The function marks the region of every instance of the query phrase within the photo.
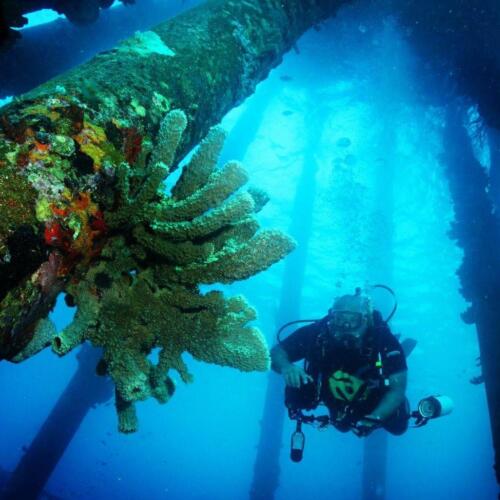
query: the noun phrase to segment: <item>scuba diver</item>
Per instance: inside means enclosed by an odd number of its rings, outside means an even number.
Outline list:
[[[386,321],[380,313],[372,308],[370,299],[357,288],[355,294],[338,297],[324,318],[317,320],[302,320],[313,323],[300,328],[284,340],[279,342],[271,351],[272,369],[282,375],[286,383],[285,400],[290,418],[297,421],[297,428],[292,437],[292,460],[301,461],[305,438],[302,432],[302,423],[318,423],[321,428],[330,424],[342,432],[352,431],[359,437],[367,436],[375,430],[381,428],[395,435],[401,435],[408,429],[410,417],[416,418],[416,426],[424,425],[428,420],[451,412],[452,404],[449,398],[439,396],[426,398],[420,402],[417,411],[411,413],[405,393],[407,384],[407,365],[404,349],[387,324],[397,308],[397,302]],[[316,409],[321,403],[327,407],[329,415],[316,417],[302,412]],[[409,353],[416,342],[409,339],[406,346]],[[304,368],[293,363],[304,359]],[[391,289],[383,285],[376,285],[394,294]],[[296,322],[286,324],[283,328]]]

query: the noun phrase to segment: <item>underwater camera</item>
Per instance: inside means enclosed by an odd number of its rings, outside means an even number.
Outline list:
[[[302,385],[298,388],[286,386],[285,391],[285,404],[290,413],[299,410],[314,410],[318,405],[319,401],[318,388],[316,382],[310,382]]]
[[[411,413],[416,420],[415,426],[418,427],[425,425],[429,420],[445,416],[451,413],[454,407],[452,399],[447,396],[440,395],[430,396],[423,399],[418,403],[417,410]]]

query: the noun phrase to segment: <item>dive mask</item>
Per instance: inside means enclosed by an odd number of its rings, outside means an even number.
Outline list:
[[[336,310],[330,310],[329,315],[328,325],[330,329],[341,334],[354,334],[361,330],[364,322],[364,314],[359,312]]]

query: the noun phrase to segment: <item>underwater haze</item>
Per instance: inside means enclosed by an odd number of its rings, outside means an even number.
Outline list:
[[[456,215],[447,172],[445,138],[446,106],[434,96],[441,91],[439,76],[428,69],[426,80],[420,78],[423,62],[395,17],[364,3],[342,8],[338,15],[306,33],[248,99],[227,114],[221,124],[229,135],[219,161],[240,160],[249,174],[250,183],[266,191],[271,200],[257,217],[262,227],[280,230],[298,239],[306,267],[286,265],[294,254],[255,276],[235,284],[204,287],[224,291],[228,296],[243,294],[259,315],[255,324],[263,333],[270,348],[276,343],[276,332],[282,322],[323,317],[336,296],[351,293],[359,286],[371,295],[375,306],[386,318],[393,305],[392,297],[372,286],[381,282],[395,290],[399,307],[389,326],[393,332],[418,341],[408,360],[408,396],[413,410],[425,396],[443,394],[454,400],[454,412],[398,436],[359,438],[353,434],[305,426],[306,444],[302,463],[293,463],[289,456],[289,443],[296,424],[278,411],[279,468],[261,461],[265,480],[275,484],[275,500],[354,500],[363,498],[363,474],[367,442],[380,438],[384,491],[375,489],[372,497],[389,500],[496,499],[493,449],[484,384],[469,383],[481,373],[476,327],[465,323],[460,315],[468,308],[457,273],[464,255],[449,231]],[[150,399],[138,405],[139,431],[128,435],[119,433],[111,388],[92,405],[45,485],[42,498],[106,500],[110,499],[236,500],[259,497],[255,461],[272,453],[261,440],[267,389],[271,378],[282,384],[273,397],[283,406],[284,385],[276,372],[240,372],[235,369],[202,363],[183,355],[195,382],[185,385],[177,375],[175,396],[164,406]],[[78,351],[60,358],[48,348],[22,364],[0,363],[0,384],[3,404],[0,413],[0,485],[7,483],[78,368]],[[475,127],[482,120],[476,104],[467,103],[469,136],[478,162],[489,172],[492,156],[488,142],[478,140]],[[60,296],[51,316],[60,331],[71,321],[74,312]],[[299,286],[300,301],[293,311],[282,311],[290,286]],[[104,49],[96,39],[95,52]],[[76,53],[74,64],[82,62]]]

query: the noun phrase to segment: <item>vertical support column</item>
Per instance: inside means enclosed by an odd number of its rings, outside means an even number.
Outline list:
[[[313,208],[316,190],[315,176],[318,168],[315,158],[322,132],[325,116],[319,115],[315,119],[309,118],[308,123],[309,140],[304,157],[301,175],[297,185],[292,214],[292,221],[289,232],[296,240],[298,244],[297,248],[286,260],[280,303],[276,320],[278,326],[299,316],[301,297],[306,266],[308,243],[312,232]],[[254,468],[254,474],[250,494],[250,500],[273,500],[278,487],[280,471],[279,462],[282,444],[282,438],[285,416],[283,380],[274,373],[269,374],[263,414],[261,422],[261,431]]]
[[[375,170],[374,188],[373,227],[377,227],[377,234],[373,236],[366,272],[368,280],[372,283],[381,283],[392,285],[394,277],[394,190],[395,160],[397,153],[397,124],[405,121],[400,118],[405,104],[412,100],[408,83],[414,76],[407,70],[408,58],[404,44],[395,42],[400,37],[394,24],[385,21],[381,23],[380,48],[371,56],[382,61],[392,61],[392,65],[385,70],[374,82],[372,95],[370,101],[374,103],[374,113],[381,119],[379,140],[376,146],[379,151],[385,151],[387,160]],[[362,479],[362,500],[383,500],[386,496],[388,437],[387,432],[379,430],[365,440]]]
[[[250,97],[248,102],[245,103],[246,109],[238,119],[230,131],[224,143],[224,146],[219,159],[220,165],[236,159],[243,159],[250,145],[256,136],[269,103],[274,96],[273,92],[257,92]]]
[[[391,284],[393,279],[393,186],[394,166],[390,159],[376,173],[375,189],[376,211],[379,217],[377,224],[385,229],[378,237],[375,244],[371,249],[370,269],[369,280],[373,283],[381,282]],[[388,441],[387,433],[378,430],[364,440],[364,450],[362,480],[362,500],[382,500],[386,494],[387,459]],[[382,133],[383,137],[380,146],[382,150],[394,150],[394,135],[391,127],[387,127]]]
[[[475,324],[478,336],[490,421],[495,460],[494,466],[497,482],[500,482],[500,292],[500,224],[488,195],[489,179],[486,171],[477,160],[474,155],[470,138],[464,126],[464,110],[457,106],[449,105],[447,112],[443,141],[447,173],[455,211],[455,221],[450,232],[464,252],[463,261],[457,273],[462,286],[461,291],[465,299],[471,303],[470,307],[462,316],[467,323]]]
[[[488,128],[488,142],[490,147],[491,163],[490,167],[489,194],[496,213],[500,214],[500,130],[491,128]]]

